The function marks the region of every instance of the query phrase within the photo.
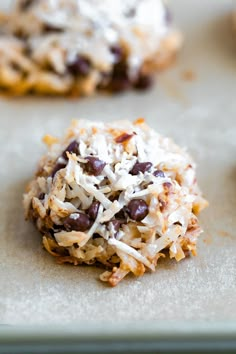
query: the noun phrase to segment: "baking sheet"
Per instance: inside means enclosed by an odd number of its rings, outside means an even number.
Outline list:
[[[8,99],[1,97],[0,102],[0,139],[1,143],[0,164],[0,235],[1,239],[0,256],[0,324],[62,324],[104,321],[108,322],[150,320],[160,321],[175,320],[210,320],[221,321],[236,320],[236,160],[236,104],[235,95],[236,73],[236,53],[230,33],[227,15],[232,7],[232,2],[228,0],[203,3],[197,0],[172,0],[171,5],[176,21],[185,33],[185,45],[174,67],[159,76],[157,84],[150,92],[143,94],[133,92],[115,97],[99,96],[78,101],[70,99]],[[60,135],[72,118],[86,118],[94,120],[135,119],[140,116],[145,117],[150,125],[163,134],[173,137],[177,143],[188,148],[197,161],[200,185],[210,203],[210,207],[200,215],[201,223],[205,231],[199,244],[197,257],[186,259],[179,263],[164,260],[159,262],[157,271],[153,274],[146,274],[141,278],[128,277],[115,288],[109,288],[97,280],[101,270],[93,267],[79,267],[57,265],[54,258],[41,249],[40,236],[31,224],[25,223],[21,204],[22,194],[26,183],[32,175],[39,157],[45,150],[40,140],[45,133]],[[195,79],[187,81],[182,78],[185,70],[193,72]]]

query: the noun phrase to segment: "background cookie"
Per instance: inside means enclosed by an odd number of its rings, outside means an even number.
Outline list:
[[[180,46],[182,41],[181,34],[172,27],[169,12],[161,0],[118,0],[114,2],[109,0],[56,0],[52,1],[42,0],[19,0],[14,8],[9,14],[2,17],[0,43],[0,87],[5,90],[16,94],[34,93],[45,94],[52,94],[89,95],[98,89],[104,89],[110,91],[122,91],[132,87],[139,89],[145,89],[151,85],[155,72],[169,65]]]

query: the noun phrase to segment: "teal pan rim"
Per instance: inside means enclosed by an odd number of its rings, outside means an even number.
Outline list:
[[[200,322],[188,321],[175,321],[145,322],[147,321],[109,323],[105,322],[91,323],[88,322],[79,324],[75,323],[66,326],[54,325],[20,326],[0,325],[0,353],[7,353],[11,354],[20,353],[24,354],[43,353],[53,353],[57,354],[64,353],[68,354],[73,353],[135,353],[172,353],[176,352],[183,353],[203,353],[236,353],[236,320],[219,322],[209,321]]]

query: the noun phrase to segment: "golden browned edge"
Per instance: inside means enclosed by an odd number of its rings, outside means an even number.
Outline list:
[[[72,97],[88,96],[92,95],[97,91],[93,81],[90,77],[83,79],[79,80],[71,85],[69,89],[62,90],[58,90],[54,87],[39,82],[34,85],[32,89],[33,92],[31,94],[31,88],[27,88],[28,85],[26,80],[22,79],[20,82],[16,83],[10,87],[0,87],[0,94],[4,96],[23,96],[28,95],[51,96],[63,96]],[[163,40],[160,48],[153,57],[150,58],[145,61],[141,69],[141,73],[146,74],[153,75],[157,72],[163,71],[175,62],[176,56],[178,51],[182,45],[183,39],[182,35],[179,31],[175,31]],[[4,21],[3,15],[0,12],[0,22]],[[0,85],[4,86],[4,82],[1,82],[1,76],[0,78]],[[42,74],[46,74],[43,71]],[[106,92],[106,88],[104,91]]]

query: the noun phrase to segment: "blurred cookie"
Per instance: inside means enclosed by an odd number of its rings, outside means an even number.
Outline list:
[[[155,72],[162,69],[171,63],[182,42],[182,38],[179,32],[172,27],[169,11],[161,0],[118,0],[114,1],[106,0],[19,0],[10,14],[1,18],[0,53],[0,87],[7,92],[18,94],[25,94],[30,93],[60,95],[91,95],[97,90],[107,90],[113,92],[122,91],[130,88],[145,89],[152,84]]]

